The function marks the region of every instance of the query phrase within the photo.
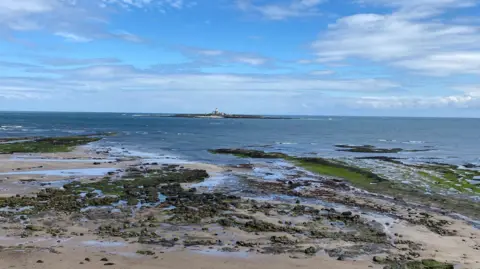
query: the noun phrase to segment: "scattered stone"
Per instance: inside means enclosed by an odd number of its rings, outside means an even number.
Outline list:
[[[315,255],[317,253],[317,249],[316,248],[312,246],[313,247],[310,247],[304,250],[305,254],[310,255]]]
[[[135,253],[142,255],[146,255],[151,256],[155,255],[155,252],[148,250],[139,250]]]
[[[374,256],[373,259],[374,262],[379,263],[383,263],[387,260],[383,257],[377,256]]]

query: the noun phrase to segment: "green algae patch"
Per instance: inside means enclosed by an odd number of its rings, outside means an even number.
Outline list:
[[[231,154],[238,157],[249,158],[281,159],[289,161],[309,171],[323,175],[341,178],[345,179],[356,185],[365,186],[374,183],[387,182],[387,180],[374,173],[364,169],[352,166],[340,161],[327,159],[318,157],[312,158],[306,158],[290,156],[282,153],[274,152],[266,152],[257,150],[235,149],[217,149],[209,151],[216,154]]]
[[[383,178],[376,174],[364,169],[348,165],[342,162],[333,160],[329,160],[321,158],[304,158],[290,157],[286,159],[289,160],[301,167],[312,172],[324,175],[346,179],[355,185],[363,186],[375,183],[387,182],[387,180]]]
[[[472,183],[474,178],[475,177],[480,176],[480,172],[478,171],[458,168],[458,167],[454,165],[444,164],[426,164],[424,165],[416,165],[415,167],[419,169],[418,174],[424,178],[431,182],[436,186],[443,189],[453,189],[461,193],[480,193],[480,186]]]
[[[262,151],[253,150],[231,149],[233,150],[224,149],[220,150],[214,150],[211,152],[226,154],[233,154],[239,156],[251,158],[272,158],[283,159],[314,173],[343,179],[349,182],[354,186],[372,192],[390,196],[401,200],[405,200],[454,211],[467,216],[475,217],[480,217],[480,205],[467,199],[442,195],[433,193],[425,193],[425,189],[421,186],[413,184],[404,184],[400,182],[389,180],[371,171],[336,160],[316,157],[314,158],[305,158],[290,156],[280,153],[266,153]],[[446,179],[453,180],[454,174],[447,172],[447,179],[440,177],[426,171],[424,175],[429,177],[430,182],[435,181],[450,182]],[[470,170],[455,169],[456,172],[473,179],[475,173]],[[466,181],[462,181],[464,185],[475,191],[479,189]],[[439,166],[446,171],[450,171],[454,167],[446,166]],[[412,165],[402,164],[408,167],[421,168],[425,170],[425,167],[416,167]],[[438,184],[439,188],[445,189],[445,185]]]
[[[0,144],[0,154],[27,153],[45,153],[66,152],[71,151],[74,147],[84,145],[101,140],[103,136],[71,136],[69,137],[59,137],[39,138],[35,138],[31,140],[22,140],[18,142],[8,143],[4,144]]]
[[[130,205],[135,205],[139,203],[158,203],[165,199],[162,195],[170,196],[184,191],[179,183],[192,182],[200,182],[209,176],[205,170],[193,169],[194,170],[175,168],[164,168],[164,170],[155,169],[135,170],[135,178],[130,177],[132,172],[117,180],[107,178],[96,182],[84,183],[77,181],[64,185],[62,189],[57,189],[49,188],[42,190],[33,197],[22,196],[6,197],[0,197],[0,208],[25,208],[25,211],[15,211],[10,214],[33,214],[52,210],[69,213],[78,212],[83,208],[90,206],[110,206],[122,200],[126,201]]]

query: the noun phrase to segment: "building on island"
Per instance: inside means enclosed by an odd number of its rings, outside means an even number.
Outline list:
[[[226,113],[220,112],[219,111],[217,107],[211,114],[211,115],[220,116],[226,115]]]

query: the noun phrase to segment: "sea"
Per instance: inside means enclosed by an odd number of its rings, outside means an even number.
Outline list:
[[[460,165],[468,163],[480,165],[480,119],[446,118],[400,118],[382,117],[296,116],[292,119],[208,119],[163,117],[159,115],[121,113],[71,113],[49,112],[0,112],[0,137],[51,136],[64,136],[105,132],[116,132],[116,136],[107,137],[93,146],[108,147],[127,153],[154,157],[158,156],[192,162],[202,162],[220,164],[227,164],[241,162],[236,157],[210,154],[208,149],[225,148],[247,148],[279,152],[300,156],[316,156],[338,158],[344,158],[366,155],[361,153],[340,152],[335,148],[335,144],[366,145],[373,145],[383,148],[401,148],[413,150],[429,150],[420,152],[403,152],[396,154],[380,154],[416,161],[451,163]]]

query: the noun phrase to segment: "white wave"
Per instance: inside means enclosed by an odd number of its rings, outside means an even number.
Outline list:
[[[85,130],[62,130],[60,131],[74,134],[80,134],[85,133]]]
[[[424,144],[427,142],[423,141],[416,141],[412,140],[414,141],[407,141],[401,142],[404,144]]]
[[[216,174],[206,179],[202,182],[191,185],[191,186],[196,188],[201,187],[205,187],[209,189],[212,189],[217,186],[224,182],[225,180],[228,176],[220,174]]]
[[[1,128],[5,128],[16,129],[23,128],[23,126],[19,125],[4,125],[0,126]]]
[[[284,145],[295,145],[299,143],[294,142],[275,142],[275,144]]]
[[[192,162],[181,158],[180,156],[174,155],[169,152],[159,153],[155,153],[140,151],[136,150],[124,149],[117,147],[110,147],[109,150],[111,157],[134,157],[143,159],[144,162],[155,162],[161,164],[187,164]]]
[[[379,142],[397,142],[397,140],[391,139],[378,139]]]

